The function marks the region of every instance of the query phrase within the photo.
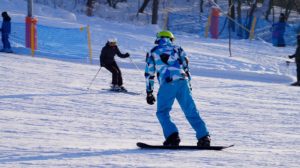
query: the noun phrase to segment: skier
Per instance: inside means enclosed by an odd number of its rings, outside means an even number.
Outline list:
[[[162,127],[164,136],[166,140],[163,143],[164,146],[178,146],[180,142],[180,139],[177,127],[171,120],[169,114],[175,99],[178,101],[187,119],[196,133],[196,137],[198,140],[197,146],[210,146],[210,138],[209,133],[204,122],[201,118],[192,97],[190,82],[191,78],[188,65],[188,59],[184,50],[180,47],[173,44],[174,36],[171,31],[162,31],[157,34],[157,38],[155,41],[156,46],[147,54],[145,72],[147,97],[146,98],[148,104],[153,105],[156,101],[153,94],[155,73],[157,73],[157,77],[160,85],[157,96],[157,110],[156,115]]]
[[[122,91],[126,92],[127,90],[121,85],[123,85],[123,81],[121,71],[118,66],[114,58],[115,54],[116,55],[122,58],[126,58],[130,56],[129,53],[122,54],[119,49],[117,45],[117,39],[113,38],[110,39],[109,38],[106,44],[102,49],[100,56],[100,66],[105,68],[112,73],[112,82],[111,89],[114,91]]]
[[[293,86],[300,86],[300,34],[298,34],[297,37],[297,48],[295,54],[287,56],[291,59],[294,58],[295,58],[295,62],[297,67],[297,80],[296,82],[291,84]]]
[[[280,47],[284,47],[286,46],[284,36],[286,24],[286,18],[284,14],[282,13],[281,13],[279,18],[279,22],[273,24],[272,27],[273,30],[272,35],[272,42],[274,46]]]
[[[7,12],[2,12],[3,21],[2,24],[1,29],[0,29],[2,37],[3,49],[0,50],[2,52],[12,53],[11,47],[10,43],[8,39],[9,39],[9,35],[11,32],[11,19]]]

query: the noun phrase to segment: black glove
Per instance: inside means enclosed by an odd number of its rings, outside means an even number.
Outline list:
[[[287,56],[291,59],[294,57],[291,55]]]
[[[152,93],[153,92],[149,92],[148,94],[147,92],[147,97],[146,98],[147,102],[149,105],[153,105],[154,104],[156,100]]]
[[[127,53],[126,52],[125,57],[129,57],[130,55],[131,54]]]

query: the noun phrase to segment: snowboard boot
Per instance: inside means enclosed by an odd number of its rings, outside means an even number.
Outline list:
[[[291,86],[300,86],[300,82],[297,81],[297,82],[292,83]]]
[[[127,92],[127,89],[123,86],[119,86],[119,88],[120,90],[118,91],[123,92]]]
[[[114,91],[120,91],[120,87],[117,85],[111,85],[111,90]]]
[[[176,133],[172,133],[163,143],[163,146],[179,146],[180,140],[178,133],[179,132],[174,132]]]
[[[198,138],[197,146],[203,147],[204,146],[210,146],[210,144],[211,140],[209,135],[203,137],[199,139]]]

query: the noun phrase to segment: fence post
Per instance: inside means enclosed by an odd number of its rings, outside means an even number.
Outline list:
[[[212,37],[212,38],[217,39],[219,34],[219,18],[220,10],[218,8],[214,7],[212,7],[211,18],[210,32]]]
[[[258,19],[254,16],[252,21],[250,34],[249,39],[252,40],[254,39],[254,33],[256,25],[257,20]]]
[[[31,49],[31,53],[33,57],[34,56],[34,52],[37,48],[37,27],[36,29],[37,20],[36,18],[28,17],[26,17],[26,47]]]
[[[208,17],[208,18],[205,30],[205,38],[209,37],[208,36],[209,28],[211,24],[211,15],[212,15],[211,13]]]
[[[91,40],[90,27],[91,26],[87,25],[87,30],[88,40],[88,44],[89,54],[90,62],[92,65],[92,53]]]

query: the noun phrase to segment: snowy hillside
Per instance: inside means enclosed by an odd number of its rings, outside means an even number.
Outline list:
[[[236,145],[223,151],[195,151],[141,150],[136,147],[137,140],[159,145],[164,141],[161,129],[155,115],[156,107],[147,105],[145,98],[145,86],[143,74],[145,52],[152,48],[156,33],[161,28],[154,26],[136,26],[123,23],[110,22],[97,18],[90,18],[60,10],[54,10],[44,6],[36,5],[35,10],[40,24],[61,27],[76,27],[89,24],[91,27],[93,55],[93,65],[51,58],[46,55],[29,56],[21,44],[12,40],[14,54],[0,53],[0,167],[156,167],[237,167],[284,167],[295,168],[300,166],[300,132],[299,126],[300,88],[288,86],[295,78],[295,65],[285,66],[286,56],[294,53],[295,47],[275,48],[266,43],[246,40],[233,41],[232,48],[233,57],[229,57],[227,40],[215,40],[176,34],[176,43],[182,46],[190,57],[192,76],[193,95],[201,115],[206,122],[212,138],[212,145]],[[117,59],[123,73],[125,86],[128,90],[142,94],[132,95],[117,93],[111,93],[102,89],[108,88],[111,78],[110,72],[102,69],[88,92],[87,88],[98,69],[98,56],[101,48],[109,37],[118,37],[120,51],[131,53],[131,59]],[[196,139],[193,131],[187,122],[178,104],[176,102],[171,114],[179,129],[182,143],[187,145],[196,144]],[[8,10],[14,21],[23,22],[26,14],[26,4],[15,0],[0,0],[0,11]],[[15,4],[20,2],[20,6]]]

